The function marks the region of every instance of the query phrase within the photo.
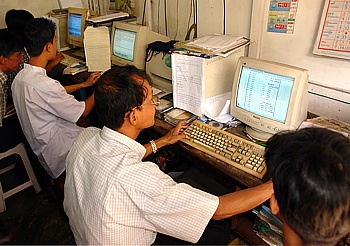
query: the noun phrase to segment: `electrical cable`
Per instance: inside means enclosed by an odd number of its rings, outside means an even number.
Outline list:
[[[224,31],[223,29],[223,34],[226,34],[226,20],[225,22],[226,18],[226,0],[223,0],[223,27]]]
[[[188,30],[185,37],[185,40],[189,40],[190,38],[190,34],[192,30],[194,31],[193,38],[197,38],[197,26],[195,22],[195,17],[196,13],[195,6],[195,1],[193,0],[191,2],[191,9],[189,17],[189,19],[187,27]],[[194,23],[189,28],[190,20],[193,13],[194,20],[193,18]]]
[[[160,2],[162,1],[158,0],[158,9],[157,24],[157,31],[159,34],[159,30],[160,18]]]
[[[193,2],[192,0],[191,3],[191,4],[189,17],[187,25],[187,30],[189,30],[190,23],[193,9],[193,4],[192,6]]]
[[[175,41],[177,36],[179,24],[178,23],[179,15],[178,17],[179,0],[177,0],[176,13],[177,18],[176,19],[176,31],[174,39]]]
[[[167,37],[168,33],[167,18],[167,8],[166,1],[168,0],[164,0],[164,14],[165,28],[165,34]]]
[[[142,21],[141,24],[144,25],[145,12],[146,8],[146,0],[144,0],[144,5],[142,17]]]
[[[198,21],[198,17],[197,15],[198,7],[197,9],[198,4],[198,0],[195,0],[195,22],[193,22],[197,25]]]

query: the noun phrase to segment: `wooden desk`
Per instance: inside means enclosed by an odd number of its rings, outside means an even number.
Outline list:
[[[227,175],[234,180],[235,184],[243,188],[253,187],[259,185],[263,183],[269,179],[266,174],[263,180],[257,178],[220,160],[208,154],[190,146],[180,141],[175,144],[181,151],[189,160],[200,162],[204,164],[212,167]],[[169,130],[173,128],[173,126],[157,118],[156,117],[155,124],[152,129],[158,133],[162,135],[166,134]],[[231,132],[234,131],[238,132],[243,130],[241,126],[235,129],[231,129]]]

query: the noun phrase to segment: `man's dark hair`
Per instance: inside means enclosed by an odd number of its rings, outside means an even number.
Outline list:
[[[346,137],[340,134],[330,130],[322,128],[306,128],[295,132],[287,132],[275,135],[268,140],[266,147],[266,151],[265,158],[269,173],[273,181],[275,196],[279,205],[281,214],[284,219],[294,231],[299,234],[306,244],[335,244],[339,239],[347,234],[350,230],[350,140]]]
[[[20,37],[6,30],[0,30],[0,56],[7,58],[13,54],[15,52],[21,51],[24,48],[23,43]]]
[[[23,32],[24,28],[29,21],[33,19],[34,19],[34,17],[31,13],[26,10],[20,10],[12,9],[8,11],[7,11],[5,16],[5,20],[7,27],[9,31],[14,33],[21,37],[23,37]]]
[[[121,127],[124,121],[125,115],[134,108],[141,105],[145,99],[147,95],[146,89],[143,85],[145,81],[151,82],[150,76],[135,67],[130,65],[131,66],[119,67],[115,67],[107,71],[101,76],[96,84],[95,95],[95,109],[98,120],[98,127],[106,126],[112,129],[117,129]]]
[[[52,43],[55,35],[56,26],[54,22],[45,18],[34,18],[28,22],[24,30],[24,43],[29,55],[33,57],[39,56],[42,52],[44,48],[47,43]]]

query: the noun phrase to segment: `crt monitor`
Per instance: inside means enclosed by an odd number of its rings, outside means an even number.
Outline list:
[[[133,65],[138,68],[144,70],[145,68],[145,60],[147,44],[147,34],[150,29],[146,26],[119,21],[113,22],[111,40],[111,60],[113,64],[121,66],[128,65]]]
[[[158,33],[149,30],[147,26],[120,21],[115,21],[112,26],[111,35],[111,60],[113,64],[118,65],[133,65],[140,69],[145,70],[146,50],[149,44],[155,41],[161,41],[166,42],[170,40],[170,38]]]
[[[87,15],[87,11],[86,9],[76,8],[68,8],[67,32],[67,43],[73,46],[83,48],[84,43],[83,43],[85,24],[86,19]]]
[[[304,69],[288,65],[265,60],[246,57],[240,57],[238,61],[237,67],[233,82],[231,106],[230,111],[233,116],[247,125],[247,133],[256,139],[265,141],[274,134],[283,130],[296,130],[302,122],[307,118],[308,98],[308,71]]]

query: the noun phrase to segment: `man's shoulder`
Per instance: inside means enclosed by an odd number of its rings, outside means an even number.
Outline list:
[[[25,64],[25,67],[21,70],[19,72],[16,76],[14,80],[14,83],[19,85],[19,84],[36,88],[41,91],[45,91],[48,92],[53,90],[56,91],[57,89],[62,90],[62,86],[59,81],[53,79],[46,74],[46,70],[41,68],[32,66],[28,64]]]
[[[90,126],[91,127],[84,128],[80,133],[76,141],[85,141],[86,138],[90,138],[94,136],[100,132],[102,130],[96,127]]]

